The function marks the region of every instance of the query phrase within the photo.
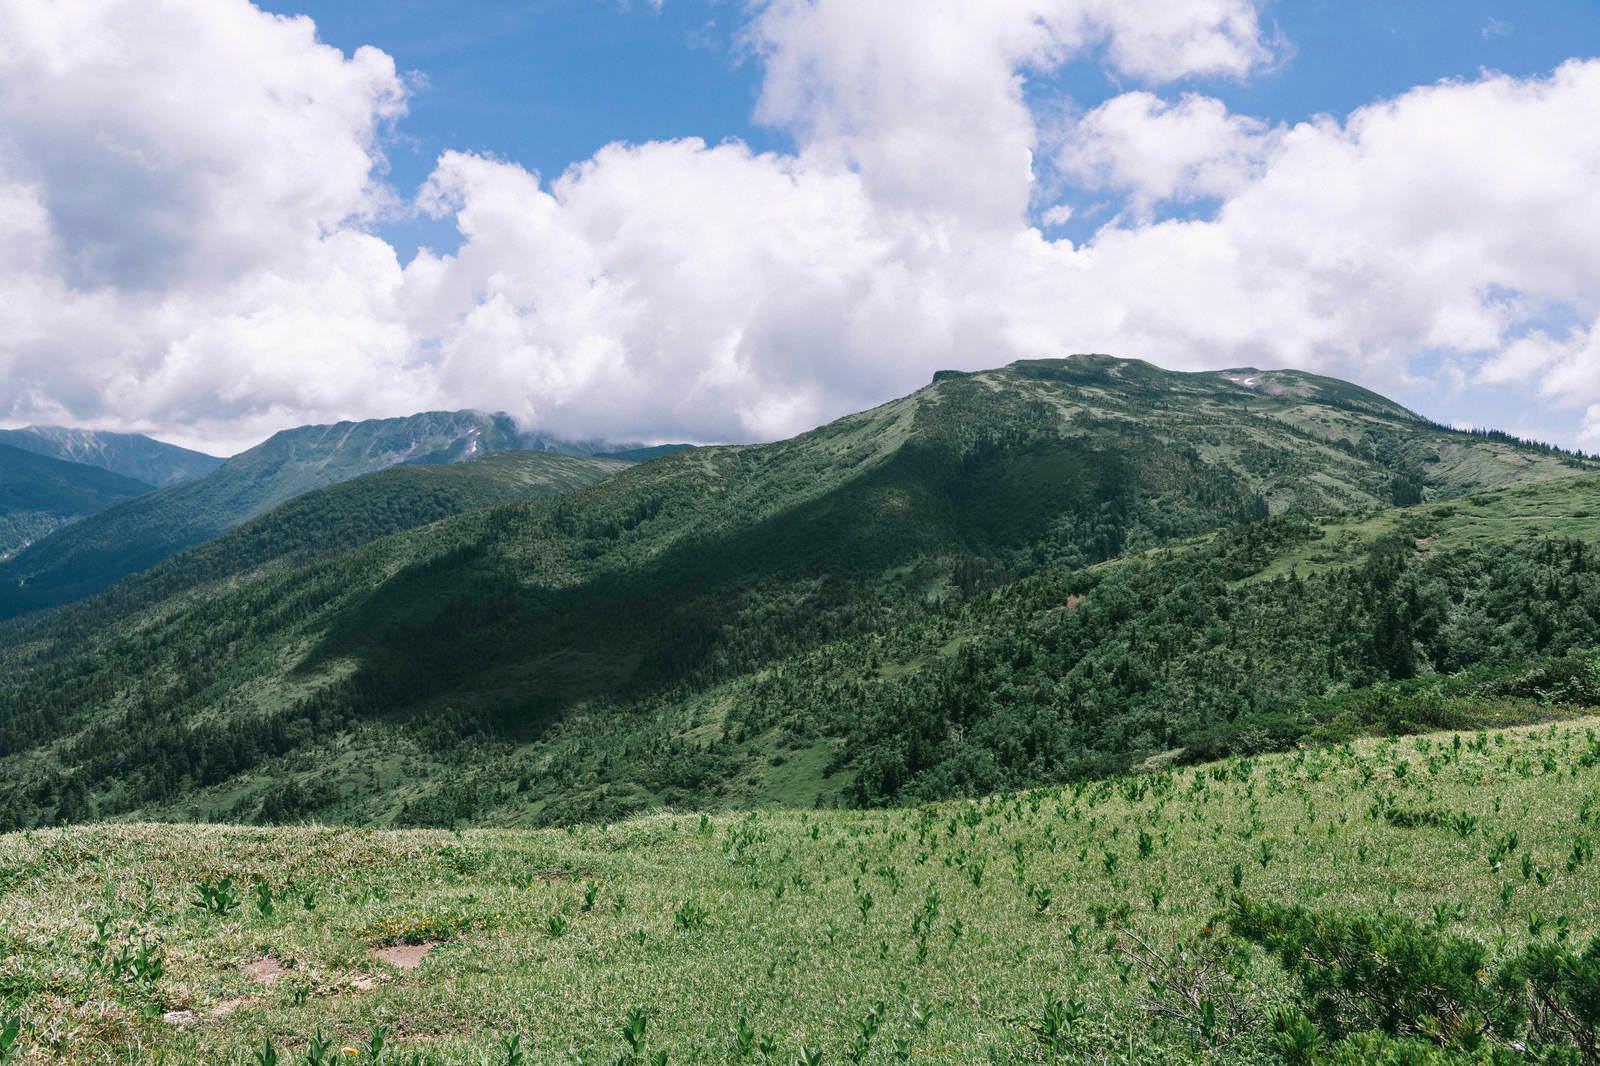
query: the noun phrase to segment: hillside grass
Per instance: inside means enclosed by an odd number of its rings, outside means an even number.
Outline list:
[[[1534,942],[1583,944],[1600,932],[1600,883],[1589,855],[1600,828],[1600,718],[1539,727],[1373,740],[970,801],[888,811],[787,811],[711,816],[668,813],[566,830],[385,831],[110,824],[0,836],[0,1020],[19,1019],[21,1063],[252,1063],[268,1040],[285,1061],[304,1061],[309,1037],[321,1030],[339,1061],[364,1062],[374,1027],[384,1030],[387,1062],[513,1062],[501,1041],[520,1036],[525,1062],[625,1062],[624,1016],[647,1015],[640,1060],[664,1052],[669,1062],[796,1062],[810,1048],[831,1062],[1278,1062],[1268,1015],[1292,993],[1279,965],[1255,951],[1225,983],[1241,1009],[1206,1038],[1150,1011],[1134,935],[1164,956],[1203,959],[1235,894],[1348,917],[1391,914],[1485,946],[1496,964]],[[219,915],[196,905],[198,885],[228,879],[241,904]],[[384,964],[374,951],[398,943],[436,944],[414,970]],[[249,967],[283,972],[259,981]]]

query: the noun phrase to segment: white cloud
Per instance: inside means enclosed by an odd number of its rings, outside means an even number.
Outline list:
[[[1229,113],[1222,101],[1192,93],[1171,104],[1150,92],[1138,91],[1120,95],[1095,108],[1075,124],[1056,151],[1058,170],[1088,191],[1112,190],[1127,195],[1133,212],[1142,217],[1162,201],[1190,201],[1234,195],[1257,178],[1280,133],[1259,120]]]
[[[1276,57],[1249,0],[772,1],[752,12],[746,35],[766,70],[758,117],[795,136],[789,154],[689,140],[609,147],[550,182],[508,161],[448,151],[416,198],[416,207],[455,222],[461,245],[402,264],[370,224],[397,202],[382,182],[381,131],[404,111],[405,91],[388,57],[367,48],[349,57],[318,43],[309,21],[273,18],[239,0],[0,0],[0,358],[10,415],[157,429],[216,447],[242,446],[285,424],[450,406],[502,409],[561,432],[666,438],[775,438],[912,388],[935,370],[1091,349],[1142,356],[1167,366],[1292,365],[1355,376],[1378,387],[1416,385],[1413,358],[1425,353],[1469,389],[1531,388],[1600,422],[1600,326],[1567,331],[1551,323],[1600,319],[1600,129],[1600,62],[1572,62],[1545,78],[1485,77],[1419,88],[1345,117],[1274,128],[1199,94],[1165,88],[1186,76],[1245,77]],[[1081,115],[1062,138],[1042,138],[1023,83],[1084,59],[1143,85]],[[1030,204],[1048,202],[1047,227],[1081,219],[1109,195],[1126,208],[1083,244],[1051,239],[1026,221]],[[1205,217],[1157,221],[1163,203],[1216,203]],[[1072,188],[1044,190],[1033,163],[1045,151]]]
[[[1036,126],[1022,95],[1025,74],[1057,67],[1098,47],[1113,71],[1158,85],[1193,75],[1242,76],[1272,58],[1251,0],[1002,0],[923,0],[917,3],[862,3],[857,0],[770,0],[753,23],[749,34],[767,67],[757,118],[795,131],[807,154],[858,167],[880,204],[1013,225],[1028,204]]]
[[[389,247],[350,228],[395,202],[380,180],[379,131],[404,111],[405,90],[388,55],[367,47],[348,57],[317,42],[311,20],[271,17],[242,0],[0,0],[0,306],[0,366],[13,419],[47,416],[168,428],[236,447],[304,412],[323,414],[364,395],[383,368],[369,347],[334,344],[334,337],[386,331],[370,317],[370,292],[348,303],[336,298],[374,285],[365,268],[386,255],[398,280]],[[351,259],[367,260],[353,276]]]

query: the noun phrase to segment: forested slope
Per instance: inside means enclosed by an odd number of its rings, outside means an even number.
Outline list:
[[[0,618],[77,599],[205,541],[286,500],[312,490],[396,465],[449,463],[516,446],[516,429],[507,419],[470,412],[433,412],[402,418],[299,428],[280,432],[262,444],[232,458],[207,475],[177,483],[98,514],[36,544],[0,568]]]
[[[48,457],[0,443],[0,561],[7,558],[32,542],[72,522],[153,490],[151,485],[94,467]]]
[[[1576,456],[1437,428],[1382,398],[1339,382],[1293,373],[1170,374],[1138,362],[1079,357],[941,378],[917,394],[776,445],[695,449],[627,470],[579,493],[466,514],[295,568],[270,568],[193,592],[177,586],[104,629],[29,627],[1,652],[8,683],[0,695],[1,810],[14,822],[138,812],[207,817],[436,821],[491,817],[555,820],[609,815],[661,803],[896,801],[1095,773],[1341,688],[1494,659],[1433,660],[1425,611],[1400,592],[1421,572],[1454,604],[1482,568],[1558,567],[1586,591],[1588,556],[1557,564],[1529,554],[1547,530],[1530,514],[1504,550],[1445,565],[1367,544],[1303,594],[1238,582],[1275,565],[1323,526],[1284,513],[1357,511],[1499,485],[1534,484],[1590,468]],[[1552,633],[1527,654],[1553,656],[1578,642],[1580,615],[1557,614]],[[1502,625],[1481,596],[1458,625]],[[1551,483],[1552,500],[1588,498],[1592,483]],[[1242,524],[1239,530],[1143,557],[1164,543]],[[1316,639],[1332,621],[1378,638]]]
[[[162,487],[205,475],[222,464],[224,459],[153,439],[144,435],[54,426],[29,426],[21,429],[0,430],[0,443],[50,457],[100,468],[158,487]]]

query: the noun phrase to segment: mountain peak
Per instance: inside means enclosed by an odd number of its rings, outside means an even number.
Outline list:
[[[223,463],[223,459],[156,440],[141,434],[68,427],[31,425],[20,429],[0,431],[0,442],[36,454],[98,468],[158,487],[162,487],[205,475]]]

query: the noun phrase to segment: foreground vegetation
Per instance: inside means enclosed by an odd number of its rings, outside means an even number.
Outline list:
[[[4,1062],[350,1063],[1285,1062],[1594,1062],[1600,893],[1593,853],[1600,826],[1600,720],[1385,739],[1145,773],[1054,789],[890,811],[782,811],[715,816],[671,814],[559,830],[463,832],[123,825],[35,831],[0,837],[0,1025],[18,1023]],[[398,943],[435,945],[413,970],[384,963],[375,951]]]

